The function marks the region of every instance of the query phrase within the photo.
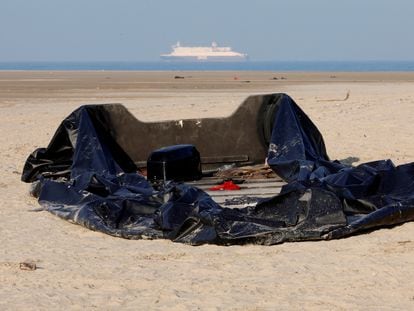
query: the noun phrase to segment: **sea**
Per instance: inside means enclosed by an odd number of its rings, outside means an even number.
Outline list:
[[[389,72],[395,71],[400,72],[410,72],[414,71],[414,61],[257,61],[235,62],[170,62],[166,61],[150,62],[120,61],[107,61],[105,62],[0,62],[0,70],[39,70],[52,71],[56,70],[71,71],[81,70],[120,71],[289,71],[312,72]]]

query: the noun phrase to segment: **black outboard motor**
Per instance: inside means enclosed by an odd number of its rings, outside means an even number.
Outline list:
[[[152,152],[149,157],[147,163],[147,179],[152,182],[167,181],[167,180],[180,181],[188,181],[197,180],[202,177],[200,154],[194,145],[186,144],[181,144],[161,148]]]

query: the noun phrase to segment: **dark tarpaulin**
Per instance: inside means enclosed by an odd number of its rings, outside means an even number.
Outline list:
[[[113,131],[104,105],[82,106],[64,119],[47,148],[38,149],[29,156],[23,170],[22,181],[33,182],[33,191],[44,209],[62,218],[89,228],[115,236],[133,239],[146,239],[165,238],[194,245],[212,243],[225,245],[250,243],[271,245],[288,241],[315,240],[340,238],[369,229],[393,225],[414,220],[414,163],[407,164],[395,167],[390,160],[367,163],[354,167],[329,160],[322,137],[315,125],[288,95],[282,95],[276,111],[268,156],[268,162],[272,169],[287,182],[280,194],[260,202],[257,206],[238,209],[223,208],[213,201],[211,197],[200,189],[181,183],[167,183],[162,189],[154,190],[144,177],[139,174],[134,163],[119,145],[112,135]]]

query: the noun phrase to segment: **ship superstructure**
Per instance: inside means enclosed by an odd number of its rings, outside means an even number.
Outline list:
[[[229,47],[219,47],[216,42],[212,42],[211,46],[192,46],[194,47],[186,46],[181,46],[179,42],[172,46],[172,52],[168,54],[160,54],[161,59],[165,60],[174,61],[209,61],[213,62],[218,61],[244,61],[248,59],[248,55],[234,51]]]

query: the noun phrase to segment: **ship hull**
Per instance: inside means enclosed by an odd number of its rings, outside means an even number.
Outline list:
[[[247,61],[247,57],[233,56],[208,56],[204,57],[190,56],[175,56],[163,55],[161,56],[160,56],[162,60],[166,61],[183,62],[242,62]]]

